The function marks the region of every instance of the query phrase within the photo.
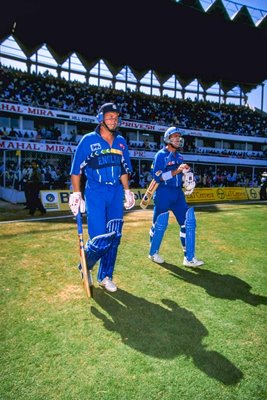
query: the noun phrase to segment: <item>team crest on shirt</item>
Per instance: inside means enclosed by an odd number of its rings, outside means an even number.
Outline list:
[[[101,144],[99,143],[94,143],[96,144],[92,144],[91,143],[90,148],[92,152],[99,150],[101,150]]]

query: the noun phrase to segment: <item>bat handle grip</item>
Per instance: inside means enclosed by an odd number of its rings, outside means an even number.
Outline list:
[[[81,214],[79,209],[77,216],[76,214],[76,220],[77,224],[78,234],[82,234],[83,233],[82,222],[82,214]]]

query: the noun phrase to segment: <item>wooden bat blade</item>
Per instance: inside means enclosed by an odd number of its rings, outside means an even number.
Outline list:
[[[91,272],[90,270],[88,275],[88,270],[87,268],[85,252],[84,247],[83,238],[81,234],[78,234],[79,238],[80,254],[80,260],[82,268],[83,284],[88,298],[92,297],[91,289],[89,283],[89,274],[90,276],[90,280],[92,283],[92,277]]]
[[[146,209],[150,201],[150,199],[146,197],[146,196],[145,194],[140,203],[140,207],[144,210]]]
[[[142,199],[140,203],[140,207],[145,210],[149,204],[152,197],[154,193],[158,187],[159,184],[153,179],[150,184],[145,193],[145,194]]]
[[[87,266],[85,251],[83,236],[82,217],[81,213],[79,211],[76,217],[77,226],[79,243],[79,247],[80,261],[82,268],[82,275],[83,283],[86,293],[89,298],[92,297],[93,293],[92,288],[93,288],[93,284],[92,271],[88,271]]]

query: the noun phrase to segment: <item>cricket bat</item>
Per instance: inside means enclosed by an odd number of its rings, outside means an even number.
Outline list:
[[[159,184],[153,179],[150,184],[146,191],[144,196],[143,197],[140,203],[140,207],[143,209],[146,209],[149,204],[152,197],[157,188],[158,188]]]
[[[82,272],[83,282],[84,288],[88,297],[89,298],[93,297],[93,286],[92,271],[87,269],[86,257],[85,252],[83,235],[82,220],[82,216],[80,212],[81,211],[79,211],[76,217],[77,227],[78,233],[79,245],[80,261],[82,268]]]

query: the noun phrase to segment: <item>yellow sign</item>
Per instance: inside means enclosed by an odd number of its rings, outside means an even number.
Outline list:
[[[193,193],[190,195],[185,197],[188,203],[193,202],[213,202],[217,200],[216,192],[211,188],[205,188],[203,189],[195,189]]]
[[[69,196],[71,192],[70,190],[52,190],[50,191],[46,190],[42,190],[41,193],[41,200],[43,204],[47,211],[55,211],[70,210],[68,204],[69,200]]]
[[[260,198],[260,188],[246,188],[247,193],[248,197],[248,199],[253,200],[259,200]]]
[[[259,188],[252,188],[230,187],[222,187],[218,188],[196,188],[192,194],[186,197],[186,201],[189,203],[200,203],[215,202],[236,200],[248,200],[259,199]],[[45,191],[41,191],[41,196],[42,202],[47,211],[58,211],[69,210],[69,206],[68,204],[69,200],[70,190],[57,190]],[[140,202],[146,191],[146,189],[131,189],[134,193],[136,202],[136,206],[140,206]],[[154,205],[153,200],[152,199],[150,205]]]

